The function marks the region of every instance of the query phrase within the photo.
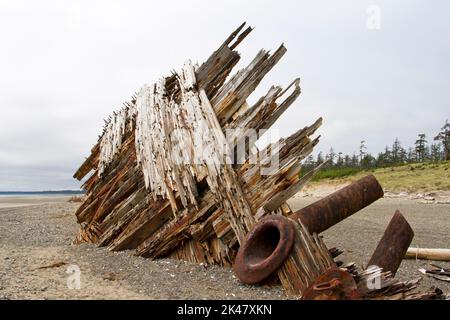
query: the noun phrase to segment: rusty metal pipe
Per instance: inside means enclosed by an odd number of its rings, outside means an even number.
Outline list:
[[[267,278],[280,267],[289,255],[294,245],[295,239],[295,228],[290,219],[280,215],[272,215],[261,219],[248,234],[244,243],[239,250],[233,267],[236,275],[243,282],[247,284],[255,284]]]
[[[310,233],[320,233],[369,205],[383,196],[383,189],[373,175],[368,175],[310,205],[293,213],[290,218],[295,220],[300,219]]]
[[[402,214],[397,210],[387,227],[383,235],[368,264],[368,266],[377,266],[383,269],[383,271],[390,271],[394,276],[397,271],[414,236],[414,232],[409,224]]]
[[[289,219],[282,216],[267,216],[259,221],[249,233],[244,243],[239,250],[234,263],[234,270],[238,278],[243,282],[249,284],[257,283],[265,279],[283,263],[292,249],[295,238],[293,226]],[[310,233],[320,233],[375,201],[383,196],[383,190],[373,175],[369,175],[334,193],[296,212],[289,217],[294,220],[300,219]]]

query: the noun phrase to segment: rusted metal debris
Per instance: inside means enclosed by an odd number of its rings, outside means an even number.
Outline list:
[[[397,210],[387,227],[371,258],[368,263],[368,266],[378,266],[384,271],[390,271],[394,275],[395,275],[411,243],[414,236],[414,233],[411,227],[399,210]]]
[[[410,293],[417,287],[418,279],[404,282],[394,280],[394,276],[414,235],[413,231],[404,217],[399,211],[395,213],[369,263],[370,267],[360,272],[353,264],[338,268],[336,263],[330,258],[338,256],[341,252],[335,248],[328,250],[315,232],[311,234],[311,230],[323,231],[336,224],[383,196],[383,190],[375,178],[369,175],[317,202],[289,216],[296,229],[295,240],[316,239],[302,244],[296,248],[303,247],[314,248],[319,254],[306,255],[298,252],[295,257],[299,263],[295,266],[295,270],[301,270],[304,276],[298,276],[299,281],[292,281],[284,287],[288,293],[301,295],[306,300],[399,299],[444,299],[445,297],[439,289],[433,289],[423,293]],[[280,265],[277,273],[282,280],[280,275],[293,255],[287,254],[290,247],[290,237],[286,237],[283,241],[276,237],[271,236],[270,229],[276,230],[276,234],[290,234],[286,219],[279,216],[270,216],[261,220],[248,235],[246,240],[239,250],[234,268],[239,279],[245,283],[253,284],[261,281],[268,277]],[[320,264],[320,254],[324,258],[325,264]],[[283,221],[283,225],[279,223],[275,225],[274,221]],[[285,251],[281,250],[280,245],[285,245]],[[286,263],[281,263],[284,258]]]
[[[279,216],[270,216],[263,219],[252,229],[238,253],[234,266],[236,274],[241,281],[249,284],[258,283],[267,277],[287,259],[293,241],[293,235],[288,220]],[[343,220],[383,196],[383,190],[373,175],[369,175],[330,195],[290,215],[291,220],[300,220],[311,234],[321,232]],[[275,244],[273,240],[281,235],[285,236],[280,238]]]
[[[338,268],[331,268],[316,279],[314,283],[309,286],[305,291],[303,295],[303,300],[356,300],[361,298],[361,295],[358,290],[355,280],[351,274]]]
[[[357,212],[377,200],[383,197],[383,191],[380,185],[373,175],[368,175],[308,206],[299,210],[292,215],[291,218],[300,219],[306,226],[310,233],[320,233]]]
[[[293,247],[295,240],[295,228],[292,222],[287,218],[280,215],[271,215],[260,220],[249,233],[245,241],[241,246],[234,263],[234,270],[238,278],[243,282],[247,284],[255,284],[260,282],[268,277],[280,267],[288,257]]]

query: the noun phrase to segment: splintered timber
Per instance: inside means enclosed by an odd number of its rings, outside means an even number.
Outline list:
[[[322,122],[322,118],[290,135],[258,150],[255,135],[267,131],[301,94],[300,79],[295,79],[285,88],[273,86],[251,106],[246,100],[287,51],[283,44],[272,53],[261,49],[249,65],[232,73],[241,56],[235,49],[253,30],[244,23],[228,37],[204,63],[199,65],[187,61],[180,70],[140,89],[134,97],[106,120],[104,129],[91,153],[74,175],[77,180],[86,179],[82,187],[86,190],[86,198],[75,214],[81,227],[74,243],[90,242],[114,250],[136,249],[136,254],[154,259],[164,257],[169,257],[193,262],[231,266],[239,246],[252,226],[262,217],[271,213],[287,215],[293,214],[286,201],[305,184],[311,175],[300,178],[301,160],[311,153],[320,137],[312,137]]]

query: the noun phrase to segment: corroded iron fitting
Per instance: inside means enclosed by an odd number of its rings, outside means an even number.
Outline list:
[[[331,268],[318,277],[304,292],[302,298],[304,300],[352,300],[361,299],[361,295],[357,287],[355,280],[351,274],[338,268]]]
[[[250,284],[255,284],[260,282],[268,277],[279,268],[288,257],[293,247],[295,240],[295,228],[292,222],[287,218],[280,215],[271,215],[260,220],[248,234],[236,257],[235,262],[233,267],[236,275],[243,283]]]
[[[409,224],[402,214],[397,210],[387,227],[367,266],[378,266],[384,271],[390,271],[394,275],[395,275],[411,243],[414,236],[414,232]]]

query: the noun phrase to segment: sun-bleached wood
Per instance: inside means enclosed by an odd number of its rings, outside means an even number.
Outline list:
[[[253,29],[243,24],[231,34],[200,67],[188,61],[183,67],[153,84],[143,86],[123,107],[106,120],[103,132],[89,155],[74,175],[79,181],[91,173],[85,180],[86,198],[75,214],[81,227],[74,243],[91,242],[114,250],[135,249],[136,254],[151,258],[170,257],[196,262],[211,263],[230,266],[233,262],[237,249],[254,223],[263,215],[273,213],[289,215],[290,210],[285,202],[308,181],[312,173],[300,178],[301,160],[311,153],[319,138],[313,136],[322,123],[322,118],[288,136],[259,150],[252,140],[239,152],[241,146],[256,132],[255,140],[259,138],[262,130],[268,130],[301,94],[300,79],[295,79],[284,89],[280,86],[273,86],[251,106],[246,100],[287,51],[283,44],[273,54],[262,49],[247,66],[231,75],[232,70],[241,58],[235,50]],[[287,288],[299,277],[291,268],[285,268],[282,284]]]

